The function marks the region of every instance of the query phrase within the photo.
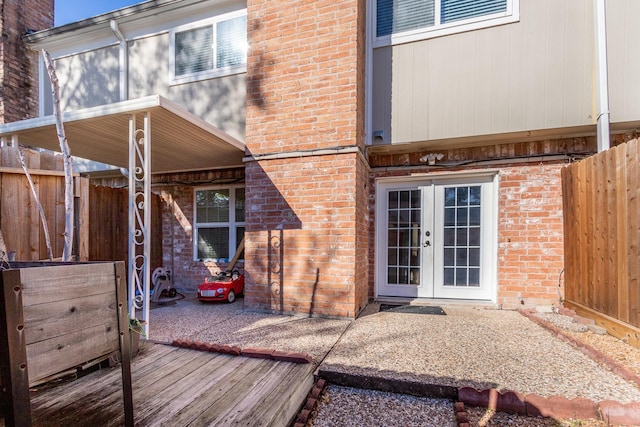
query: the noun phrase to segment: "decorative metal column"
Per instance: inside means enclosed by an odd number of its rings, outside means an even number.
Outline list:
[[[129,117],[129,220],[128,253],[129,313],[131,319],[138,318],[143,324],[145,337],[149,337],[150,269],[150,229],[151,222],[150,211],[151,207],[150,202],[151,181],[150,174],[151,147],[150,130],[150,112],[144,112],[143,117],[143,128],[138,128],[135,113]],[[137,310],[142,310],[141,314],[136,314]]]

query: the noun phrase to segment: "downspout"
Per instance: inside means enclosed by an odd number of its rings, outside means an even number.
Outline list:
[[[110,27],[120,42],[119,55],[119,64],[120,68],[119,72],[120,88],[120,101],[124,101],[128,99],[128,77],[127,73],[128,69],[128,50],[127,41],[123,34],[120,30],[117,21],[111,19],[110,23]]]
[[[595,42],[596,84],[597,131],[597,149],[599,153],[610,148],[610,118],[608,94],[608,76],[606,26],[606,0],[594,0]]]

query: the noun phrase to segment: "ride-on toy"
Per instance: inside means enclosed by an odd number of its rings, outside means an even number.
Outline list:
[[[226,301],[230,303],[234,302],[237,296],[243,293],[244,285],[244,277],[237,270],[232,270],[244,248],[244,237],[243,237],[234,255],[225,272],[218,272],[215,276],[207,277],[204,282],[197,286],[197,297],[201,302],[212,301]]]
[[[197,296],[200,301],[226,301],[230,303],[234,302],[237,296],[243,292],[244,284],[244,277],[236,270],[231,273],[225,272],[218,273],[217,275],[206,278],[205,281],[198,286]]]

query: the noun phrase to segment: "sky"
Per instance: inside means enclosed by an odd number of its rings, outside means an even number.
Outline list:
[[[55,26],[59,26],[91,17],[142,2],[142,0],[93,0],[89,1],[67,0],[55,0]]]

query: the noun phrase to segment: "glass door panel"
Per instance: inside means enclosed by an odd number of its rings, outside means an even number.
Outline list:
[[[412,189],[410,190],[389,190],[388,195],[388,207],[387,212],[388,220],[387,243],[387,286],[402,285],[420,286],[420,275],[421,253],[420,239],[421,229],[421,197],[420,190]]]

